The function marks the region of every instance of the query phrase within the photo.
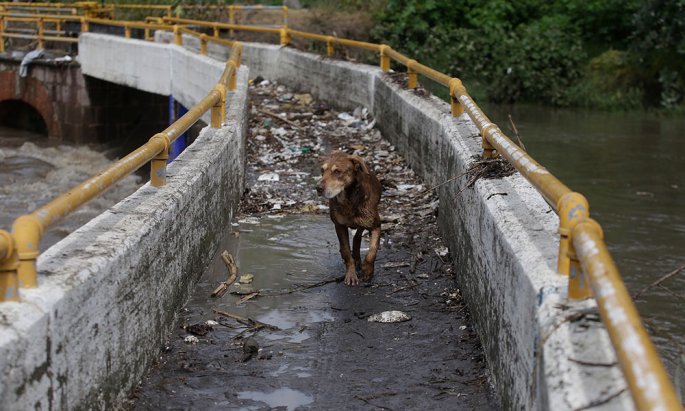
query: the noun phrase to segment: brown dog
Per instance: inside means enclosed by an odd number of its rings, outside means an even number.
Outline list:
[[[321,168],[322,176],[316,187],[318,194],[329,199],[330,215],[334,223],[340,246],[340,252],[346,266],[345,284],[353,286],[358,285],[358,279],[355,267],[361,263],[362,281],[370,281],[374,272],[374,264],[380,241],[381,225],[378,210],[381,192],[381,185],[377,178],[360,157],[349,155],[339,151],[335,151],[326,158]],[[363,262],[361,262],[360,251],[362,233],[366,228],[371,234],[369,250]],[[348,228],[357,229],[353,239],[353,249],[350,253]]]

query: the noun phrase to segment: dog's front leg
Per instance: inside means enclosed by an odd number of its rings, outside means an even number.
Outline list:
[[[353,243],[352,252],[355,263],[355,268],[361,268],[361,261],[360,250],[361,246],[362,236],[364,229],[362,228],[358,228],[353,238]]]
[[[358,278],[356,274],[354,259],[350,250],[348,229],[345,225],[335,224],[336,233],[338,237],[340,248],[340,253],[345,263],[346,268],[345,279],[345,284],[349,286],[354,286],[358,285]]]
[[[379,226],[371,230],[370,234],[370,239],[369,250],[363,263],[362,268],[363,278],[362,276],[363,281],[370,281],[373,276],[374,272],[374,266],[376,257],[379,247],[380,243],[381,227]]]

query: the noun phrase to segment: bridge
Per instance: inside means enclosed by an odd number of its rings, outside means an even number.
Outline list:
[[[154,361],[191,289],[217,248],[236,211],[244,190],[248,117],[248,79],[260,75],[343,108],[366,107],[377,121],[377,127],[428,185],[439,188],[439,227],[454,259],[454,269],[482,343],[498,401],[504,409],[581,409],[585,407],[616,409],[682,409],[603,242],[601,228],[589,216],[587,200],[564,185],[514,143],[479,109],[460,80],[444,75],[388,47],[298,31],[285,27],[267,28],[165,17],[145,22],[124,22],[80,15],[79,70],[88,77],[160,96],[172,96],[191,110],[131,154],[63,196],[16,220],[11,232],[0,231],[0,281],[5,301],[1,303],[0,363],[3,369],[2,404],[9,409],[47,408],[117,408]],[[43,228],[151,160],[151,182],[53,247],[41,252],[37,248]],[[379,67],[336,60],[288,47],[294,37],[323,43],[329,56],[338,47],[356,47],[378,53]],[[507,178],[477,181],[471,190],[454,177],[466,173],[475,158],[503,157],[520,172]],[[169,145],[199,119],[209,124],[177,160],[167,164]],[[280,45],[237,42],[220,37],[220,31],[250,30],[271,33]],[[451,103],[413,93],[420,74],[449,89]],[[24,97],[42,116],[50,133],[61,127],[46,105]],[[398,84],[389,74],[391,61],[406,69],[406,84]],[[121,36],[87,32],[94,25],[121,27]],[[591,321],[587,315],[598,311],[604,322]],[[133,39],[132,30],[144,31],[143,39]],[[130,324],[146,325],[144,333]]]

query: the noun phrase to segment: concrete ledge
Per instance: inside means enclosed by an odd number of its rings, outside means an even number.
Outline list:
[[[167,167],[167,186],[156,188],[146,185],[110,210],[97,217],[42,254],[38,261],[40,276],[38,289],[22,290],[22,303],[0,303],[0,408],[11,410],[40,409],[110,409],[119,407],[157,356],[178,311],[185,302],[194,282],[209,262],[237,206],[243,190],[247,103],[247,68],[240,68],[237,89],[229,95],[228,123],[219,129],[204,128],[195,142]],[[171,73],[172,59],[191,59],[193,69],[218,77],[217,68],[221,64],[174,47],[130,40],[135,57],[157,54],[165,57],[163,73]],[[101,53],[89,54],[91,50],[105,50],[127,64],[111,65],[108,79],[126,79],[132,63],[140,60],[124,57],[125,44],[116,41],[119,52],[111,53],[112,36],[84,35],[81,39],[89,45],[81,49],[81,63],[94,68]],[[155,76],[143,74],[132,86],[166,93],[171,87],[153,78],[153,86],[142,84]],[[210,90],[189,90],[193,87],[206,87],[204,82],[182,84],[189,100]]]
[[[440,228],[453,256],[459,284],[468,302],[483,345],[494,385],[504,409],[536,409],[573,410],[597,403],[593,409],[612,409],[631,410],[634,406],[605,330],[594,311],[594,301],[569,304],[566,295],[567,279],[555,273],[558,248],[558,218],[531,185],[519,174],[499,180],[479,180],[472,189],[464,189],[464,179],[443,186],[440,191]],[[337,61],[288,48],[258,44],[246,44],[242,59],[251,69],[251,74],[278,81],[346,109],[362,105],[370,109],[378,121],[378,126],[428,184],[438,184],[463,173],[481,150],[479,133],[466,114],[456,119],[450,115],[448,104],[435,97],[422,97],[397,85],[376,67]],[[490,196],[504,191],[508,196]],[[588,364],[615,364],[608,367]]]

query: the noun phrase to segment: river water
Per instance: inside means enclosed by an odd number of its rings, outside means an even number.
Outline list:
[[[25,213],[29,213],[97,173],[112,162],[115,149],[102,146],[68,145],[57,144],[40,135],[16,129],[0,127],[0,229],[10,230],[14,219]],[[44,250],[133,192],[141,185],[142,179],[135,175],[129,175],[102,195],[87,203],[70,215],[48,228],[41,239],[40,251]]]
[[[509,136],[515,138],[508,121],[509,113],[528,152],[570,188],[583,194],[588,198],[591,216],[602,225],[608,247],[632,295],[658,279],[685,264],[685,118],[623,113],[618,114],[549,109],[531,106],[485,106],[484,111]],[[685,359],[681,346],[685,344],[685,319],[682,309],[685,298],[685,269],[659,286],[650,288],[635,302],[672,374],[681,374]],[[682,376],[678,375],[679,384],[682,389]]]

